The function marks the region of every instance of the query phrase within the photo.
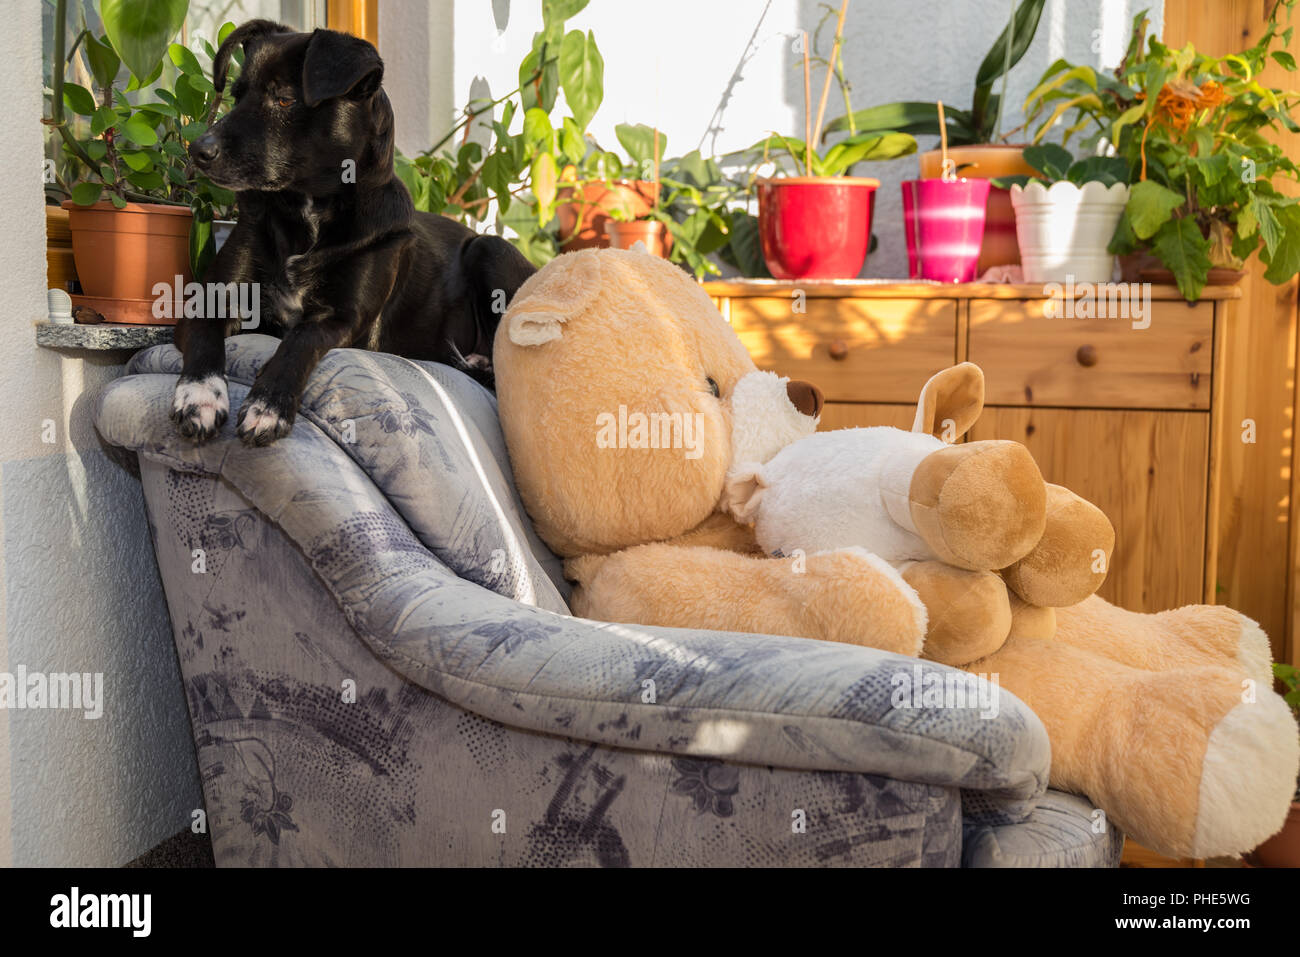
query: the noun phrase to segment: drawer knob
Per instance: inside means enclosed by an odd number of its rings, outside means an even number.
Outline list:
[[[829,355],[833,360],[840,361],[846,358],[848,353],[848,347],[846,342],[841,339],[836,339],[829,345]]]
[[[1091,345],[1084,345],[1079,347],[1076,353],[1076,359],[1079,364],[1084,367],[1091,367],[1096,365],[1098,358],[1095,347]]]

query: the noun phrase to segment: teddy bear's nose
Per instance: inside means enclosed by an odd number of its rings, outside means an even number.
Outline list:
[[[800,380],[790,380],[787,385],[787,393],[790,400],[799,412],[810,417],[817,417],[824,406],[824,397],[820,390],[814,385],[808,382]]]

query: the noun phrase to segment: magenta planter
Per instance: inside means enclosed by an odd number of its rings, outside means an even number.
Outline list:
[[[958,283],[975,281],[977,275],[990,183],[988,179],[960,179],[950,182],[938,179],[904,181],[901,185],[909,270],[909,278]]]
[[[783,280],[855,278],[861,270],[866,257],[870,240],[873,199],[879,180],[855,177],[785,177],[758,181],[759,227],[764,258],[773,277]]]

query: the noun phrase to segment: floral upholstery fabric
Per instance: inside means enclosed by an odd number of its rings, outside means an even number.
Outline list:
[[[170,346],[148,349],[100,398],[95,420],[106,441],[136,450],[190,710],[217,862],[229,865],[888,865],[892,866],[1115,865],[1121,835],[1092,832],[1088,802],[1045,791],[1049,750],[1041,722],[1021,701],[1001,691],[994,717],[972,708],[895,707],[895,676],[952,672],[940,666],[866,649],[788,637],[687,631],[585,621],[568,615],[559,562],[536,537],[517,499],[491,394],[451,368],[355,350],[334,350],[316,368],[291,436],[265,449],[243,448],[229,425],[209,444],[182,441],[167,418],[180,355]],[[276,340],[242,335],[227,342],[231,403],[236,409]]]

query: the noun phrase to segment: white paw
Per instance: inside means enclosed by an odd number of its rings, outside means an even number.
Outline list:
[[[1250,851],[1283,827],[1295,789],[1300,756],[1295,723],[1286,704],[1272,690],[1259,689],[1256,701],[1237,704],[1212,730],[1203,762],[1194,843],[1190,853],[1195,857],[1230,856]]]
[[[290,433],[293,421],[292,415],[277,409],[273,400],[254,398],[250,396],[241,408],[238,416],[237,433],[239,437],[246,445],[265,446]]]
[[[175,389],[171,418],[177,425],[182,435],[200,442],[215,436],[228,418],[229,402],[226,380],[221,374],[213,373],[201,379],[179,379]]]

